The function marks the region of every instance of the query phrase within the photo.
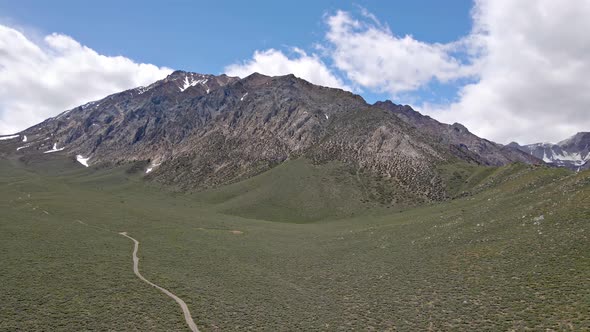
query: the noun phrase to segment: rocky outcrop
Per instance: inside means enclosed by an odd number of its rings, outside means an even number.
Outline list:
[[[513,162],[524,162],[530,164],[538,164],[542,163],[539,159],[510,146],[504,146],[479,137],[473,134],[465,127],[459,123],[455,123],[451,125],[439,122],[414,110],[409,105],[397,105],[388,100],[383,102],[376,102],[374,106],[391,111],[402,120],[419,131],[431,137],[432,140],[444,145],[448,146],[449,151],[460,159],[473,161],[479,164],[497,166],[504,165]]]

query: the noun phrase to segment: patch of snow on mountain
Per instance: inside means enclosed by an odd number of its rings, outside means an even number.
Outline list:
[[[55,119],[59,119],[64,116],[71,112],[71,110],[66,110],[68,111],[65,111],[56,116]]]
[[[248,92],[247,92],[241,97],[240,101],[243,101],[244,99],[248,94]]]
[[[29,144],[19,147],[16,148],[16,151],[18,151],[22,149],[26,148],[30,146],[30,144]]]
[[[0,137],[0,140],[8,140],[16,138],[20,136],[21,135],[10,135],[12,136],[8,136]]]
[[[57,148],[57,143],[54,143],[53,148],[50,150],[44,152],[45,154],[50,153],[61,151],[65,149],[65,147],[59,148]]]
[[[158,167],[161,163],[152,163],[146,170],[145,174],[147,174],[153,171],[154,168]]]
[[[187,89],[192,86],[195,86],[199,84],[204,85],[207,83],[208,79],[198,79],[196,80],[192,77],[189,79],[188,75],[186,75],[183,82],[183,86],[179,88],[181,92],[185,91]]]
[[[564,150],[562,154],[555,154],[553,158],[553,160],[565,161],[569,161],[573,162],[577,165],[581,165],[585,162],[585,158],[581,158],[583,157],[578,153],[570,153]]]
[[[78,162],[86,167],[89,167],[88,162],[88,160],[91,158],[85,158],[81,155],[77,155],[76,158],[76,159]]]
[[[143,87],[144,86],[136,88],[136,91],[139,93],[137,94],[142,94],[152,89],[152,86],[150,85],[151,86]]]
[[[27,142],[27,136],[25,135],[24,134],[22,142]]]
[[[545,150],[544,153],[542,160],[543,158],[543,161],[548,163],[552,162],[552,158],[551,160],[547,155],[547,154]]]
[[[95,105],[98,106],[99,106],[98,101],[91,101],[81,106],[82,109],[86,109],[90,107]]]

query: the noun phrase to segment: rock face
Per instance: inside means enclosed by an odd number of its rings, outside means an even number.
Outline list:
[[[184,140],[203,119],[194,114],[178,111],[178,106],[189,103],[192,99],[205,96],[238,79],[224,76],[203,75],[178,71],[149,86],[136,88],[112,95],[98,101],[91,102],[60,114],[24,131],[22,135],[28,135],[30,141],[39,138],[47,139],[49,144],[55,144],[59,147],[66,147],[66,152],[78,154],[90,159],[91,164],[104,161],[143,160],[151,159],[156,161],[168,159],[176,144]],[[31,151],[30,147],[22,152]]]
[[[77,157],[90,165],[131,161],[147,161],[148,179],[190,190],[208,188],[239,181],[265,171],[291,158],[305,157],[317,163],[337,161],[349,165],[351,170],[371,174],[383,179],[392,186],[426,200],[439,200],[445,197],[445,190],[437,173],[437,164],[458,159],[485,165],[502,165],[514,161],[541,163],[538,159],[511,147],[505,147],[477,137],[460,124],[446,125],[419,114],[408,107],[386,102],[369,105],[359,96],[342,90],[317,86],[291,75],[272,77],[257,74],[241,79],[235,77],[206,75],[176,71],[166,78],[149,86],[128,90],[70,110],[19,133],[28,137],[28,147],[15,152],[19,154],[39,153],[63,148],[62,153]]]
[[[463,160],[471,160],[479,164],[498,166],[507,164],[513,162],[523,162],[531,164],[539,164],[540,160],[512,146],[504,146],[479,137],[473,134],[461,124],[457,123],[450,125],[439,122],[414,110],[409,105],[397,105],[388,100],[383,102],[376,102],[374,106],[391,111],[402,120],[419,131],[431,137],[432,140],[448,147],[449,151],[454,155]]]
[[[556,144],[548,143],[538,143],[521,146],[513,141],[510,145],[538,158],[550,164],[561,167],[565,167],[574,170],[581,170],[590,169],[590,132],[579,132],[573,136]]]

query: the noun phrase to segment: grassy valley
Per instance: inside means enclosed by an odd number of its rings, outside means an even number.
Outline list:
[[[224,187],[200,193],[173,193],[149,183],[129,164],[111,168],[83,168],[59,155],[26,165],[14,160],[0,160],[0,249],[3,259],[0,276],[0,330],[187,330],[179,308],[171,299],[137,279],[132,270],[132,242],[116,233],[125,231],[140,241],[140,269],[145,277],[177,294],[187,303],[200,330],[445,330],[590,330],[590,290],[587,286],[590,275],[590,173],[517,164],[501,167],[482,167],[454,162],[441,166],[452,200],[418,206],[400,203],[384,205],[373,199],[378,193],[365,191],[370,178],[335,163],[315,165],[303,159],[290,161],[258,176]]]

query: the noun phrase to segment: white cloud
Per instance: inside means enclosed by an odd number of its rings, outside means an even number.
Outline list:
[[[580,131],[590,130],[590,62],[590,40],[586,35],[590,28],[590,1],[578,1],[565,4],[551,0],[528,2],[508,0],[477,0],[472,12],[473,28],[468,35],[447,44],[426,43],[409,36],[397,36],[373,15],[362,11],[363,19],[353,18],[350,13],[339,11],[327,17],[326,48],[333,63],[354,85],[371,92],[386,94],[395,100],[401,93],[416,91],[435,81],[445,83],[458,84],[457,78],[469,78],[473,83],[460,87],[454,103],[443,105],[421,104],[418,109],[444,122],[461,122],[478,135],[505,143],[514,140],[524,143],[539,141],[558,141]]]
[[[590,29],[590,1],[561,2],[550,0],[527,2],[507,0],[481,0],[476,2],[473,12],[474,28],[470,38],[480,50],[479,68],[479,81],[461,88],[457,102],[443,106],[424,105],[424,109],[433,116],[447,122],[461,122],[478,134],[502,142],[514,140],[524,143],[539,141],[558,141],[580,131],[590,131],[590,59],[590,40],[586,34]]]
[[[79,43],[70,37],[59,34],[46,35],[41,42],[35,43],[20,32],[8,26],[0,25],[0,134],[7,134],[17,132],[65,110],[106,96],[110,94],[134,87],[149,84],[166,76],[172,70],[148,64],[140,64],[121,56],[105,56]]]
[[[351,90],[340,78],[338,78],[318,56],[314,54],[309,55],[299,48],[293,48],[296,55],[290,58],[281,51],[274,49],[270,49],[262,51],[255,51],[252,59],[242,63],[234,64],[225,67],[225,73],[231,76],[245,77],[255,72],[271,76],[293,74],[315,84],[326,86],[346,89]]]
[[[355,20],[348,12],[339,11],[332,16],[327,17],[328,30],[325,37],[330,44],[328,49],[335,66],[346,74],[351,81],[361,86],[377,92],[384,92],[394,96],[401,92],[413,91],[433,80],[448,82],[455,79],[472,75],[474,71],[472,66],[465,65],[450,54],[459,49],[463,43],[459,42],[450,44],[432,44],[419,41],[410,36],[399,37],[394,35],[388,27],[381,24],[374,15],[363,11],[366,21]]]

